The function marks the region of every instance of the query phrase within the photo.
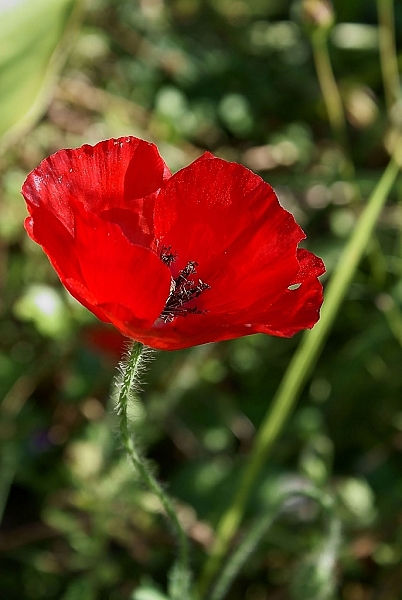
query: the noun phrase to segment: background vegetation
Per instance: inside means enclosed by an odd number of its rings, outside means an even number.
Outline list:
[[[333,7],[318,0],[94,0],[87,5],[73,0],[20,0],[0,7],[0,106],[2,138],[0,216],[0,438],[1,449],[0,508],[3,513],[0,537],[0,596],[6,600],[161,600],[176,544],[153,496],[141,487],[122,453],[108,396],[123,340],[66,295],[40,248],[28,240],[23,228],[25,207],[19,191],[25,176],[41,159],[57,150],[130,133],[155,142],[173,171],[187,164],[206,149],[226,159],[239,161],[267,179],[308,234],[308,248],[323,257],[330,275],[368,197],[384,169],[402,121],[397,62],[402,60],[402,4],[388,0],[336,0]],[[261,476],[249,507],[244,527],[266,508],[278,487],[308,481],[331,494],[343,534],[336,558],[336,592],[327,591],[317,566],[327,525],[314,504],[304,499],[286,506],[228,594],[232,600],[311,600],[331,597],[343,600],[396,600],[402,597],[402,256],[401,181],[394,188],[314,371]],[[180,516],[192,540],[192,565],[198,574],[223,509],[228,502],[255,433],[302,336],[287,340],[260,335],[154,356],[134,422],[155,471],[178,502]],[[314,592],[307,590],[313,576],[319,577]],[[391,37],[395,26],[397,58]]]

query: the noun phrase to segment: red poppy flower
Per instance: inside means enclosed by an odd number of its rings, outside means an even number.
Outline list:
[[[297,245],[306,236],[292,216],[281,207],[272,188],[259,177],[241,165],[225,161],[206,153],[187,167],[172,175],[153,144],[133,137],[127,137],[60,151],[46,159],[27,177],[22,190],[30,214],[25,223],[29,236],[42,246],[63,284],[72,295],[103,321],[112,323],[121,333],[154,348],[173,350],[210,342],[225,340],[259,332],[287,338],[303,329],[312,327],[318,319],[322,298],[322,287],[317,278],[325,270],[321,259]]]

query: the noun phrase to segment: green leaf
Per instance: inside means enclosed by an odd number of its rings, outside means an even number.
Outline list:
[[[181,600],[184,598],[191,600],[192,595],[191,592],[191,587],[192,575],[187,566],[183,566],[180,562],[176,562],[171,570],[169,574],[169,582],[168,591],[169,597],[173,600]]]
[[[56,76],[62,64],[65,53],[66,45],[60,43],[72,24],[76,22],[76,9],[82,4],[81,0],[5,0],[0,7],[0,80],[1,84],[0,99],[0,137],[4,143],[29,127],[44,110]]]
[[[136,589],[132,596],[132,600],[169,600],[167,596],[166,596],[151,584],[147,583],[142,585]]]
[[[95,593],[92,582],[88,579],[81,578],[76,581],[72,582],[68,587],[66,593],[62,596],[62,600],[95,600]]]
[[[65,337],[70,332],[71,323],[68,310],[62,297],[59,292],[47,285],[33,284],[27,288],[25,293],[18,299],[14,305],[14,312],[17,317],[25,321],[32,321],[37,329],[42,335],[57,339]]]

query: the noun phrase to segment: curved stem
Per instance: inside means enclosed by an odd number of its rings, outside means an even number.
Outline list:
[[[327,40],[327,32],[317,28],[312,35],[312,41],[313,55],[318,79],[330,122],[331,128],[339,143],[343,146],[347,146],[347,140],[346,123],[341,96],[334,76],[328,51]]]
[[[399,172],[398,157],[394,155],[369,199],[351,236],[343,251],[327,289],[321,318],[312,331],[306,332],[287,370],[276,394],[257,434],[251,454],[245,467],[232,502],[222,517],[218,525],[215,541],[201,577],[199,586],[201,597],[206,592],[217,572],[243,517],[247,503],[257,478],[274,444],[278,438],[293,409],[304,384],[319,355],[360,260],[364,253],[379,215]],[[400,144],[395,152],[402,151]]]
[[[130,395],[138,386],[138,373],[141,362],[141,358],[144,347],[140,342],[134,342],[127,352],[126,360],[120,364],[121,376],[117,382],[116,411],[119,418],[119,429],[123,446],[135,469],[140,476],[143,482],[158,498],[177,536],[179,548],[178,565],[181,572],[189,575],[189,558],[187,537],[180,523],[171,500],[150,471],[145,461],[137,450],[129,428],[128,411],[128,406]],[[189,589],[181,591],[190,597]]]
[[[287,501],[299,497],[311,499],[319,504],[321,508],[328,516],[328,534],[326,537],[326,544],[332,556],[336,557],[336,548],[339,544],[339,521],[334,516],[334,503],[331,497],[324,492],[312,487],[306,487],[303,489],[295,489],[282,493],[276,502],[270,508],[265,515],[257,520],[244,539],[235,550],[220,574],[209,597],[209,600],[222,600],[226,594],[236,577],[248,559],[268,532],[276,519],[281,513]]]
[[[348,179],[353,179],[355,169],[350,156],[350,152],[345,113],[338,85],[336,81],[332,67],[328,49],[328,33],[322,29],[318,29],[312,33],[311,39],[314,61],[318,80],[328,116],[329,121],[334,138],[343,149],[346,156],[346,163],[344,167],[344,176]]]
[[[253,527],[249,531],[247,536],[234,552],[219,576],[209,597],[209,600],[220,600],[224,598],[232,583],[250,555],[256,548],[262,539],[268,532],[277,517],[280,507],[275,506],[262,518],[258,519]]]

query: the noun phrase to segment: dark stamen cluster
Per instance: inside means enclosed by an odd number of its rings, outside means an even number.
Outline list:
[[[161,250],[160,253],[160,258],[165,265],[170,266],[174,263],[177,258],[177,254],[173,252],[172,251],[172,246],[167,246],[163,245]]]
[[[189,261],[185,268],[180,271],[178,276],[172,282],[170,294],[163,310],[159,318],[166,323],[170,323],[178,316],[186,316],[189,314],[202,314],[206,311],[199,310],[195,307],[186,307],[185,304],[194,299],[200,296],[203,291],[210,289],[209,285],[200,279],[196,282],[189,278],[196,273],[197,262],[193,261]],[[163,246],[160,255],[161,261],[169,267],[176,259],[177,255],[171,251],[171,246]]]

